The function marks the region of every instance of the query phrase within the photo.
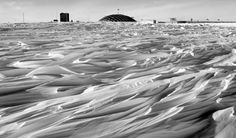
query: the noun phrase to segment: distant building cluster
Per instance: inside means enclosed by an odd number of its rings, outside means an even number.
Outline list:
[[[212,20],[212,21],[207,18],[206,20],[195,20],[192,18],[189,20],[177,20],[177,18],[170,18],[170,23],[234,23],[234,21],[221,21],[220,19],[214,20]]]
[[[235,23],[235,21],[222,21],[219,19],[218,19],[215,21],[211,21],[207,18],[206,20],[200,20],[202,21],[197,20],[193,20],[193,18],[192,18],[189,20],[179,20],[176,18],[170,18],[170,20],[168,21],[158,21],[154,19],[144,19],[146,20],[141,19],[140,23],[145,24],[149,24],[166,23],[198,23]],[[129,16],[125,15],[119,13],[119,8],[118,10],[118,14],[112,14],[104,17],[99,20],[99,21],[106,22],[137,22],[134,18]],[[73,20],[70,21],[70,17],[69,13],[65,13],[63,12],[61,13],[60,14],[60,20],[57,19],[57,18],[52,21],[53,22],[73,22]],[[77,22],[79,22],[78,20]]]

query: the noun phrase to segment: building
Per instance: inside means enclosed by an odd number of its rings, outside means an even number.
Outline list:
[[[142,24],[156,24],[158,22],[156,20],[148,19],[143,19],[139,22]]]
[[[177,19],[175,18],[170,18],[170,23],[177,23]]]
[[[157,21],[155,20],[153,20],[153,24],[157,24]]]
[[[99,20],[99,21],[114,22],[136,22],[136,20],[135,20],[131,17],[121,14],[111,14],[113,15],[106,16]]]
[[[60,13],[60,22],[69,22],[70,21],[69,17],[69,13]]]
[[[181,20],[179,21],[176,22],[178,23],[191,23],[189,21]]]

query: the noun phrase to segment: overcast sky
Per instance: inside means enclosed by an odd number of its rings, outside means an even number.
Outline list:
[[[138,20],[143,19],[155,19],[159,21],[162,20],[166,21],[170,19],[168,18],[175,17],[181,20],[190,20],[190,18],[197,20],[206,20],[207,18],[210,20],[215,20],[219,19],[224,20],[232,20],[236,21],[236,0],[0,0],[0,22],[22,22],[22,14],[24,13],[26,22],[47,22],[59,17],[59,12],[70,12],[71,19],[75,20],[86,21],[96,21],[105,16],[113,13],[117,13],[117,9],[120,9],[120,13],[128,15]]]

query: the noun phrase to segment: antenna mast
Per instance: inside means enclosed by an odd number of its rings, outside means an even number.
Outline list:
[[[23,17],[23,24],[25,22],[24,15],[24,11],[22,15]]]

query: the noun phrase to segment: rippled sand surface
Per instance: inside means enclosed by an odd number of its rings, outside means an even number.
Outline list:
[[[7,138],[140,138],[236,138],[236,125],[234,111],[236,100],[236,28],[202,25],[181,26],[175,25],[150,25],[128,24],[89,23],[69,24],[42,24],[23,24],[0,28],[0,138]]]

